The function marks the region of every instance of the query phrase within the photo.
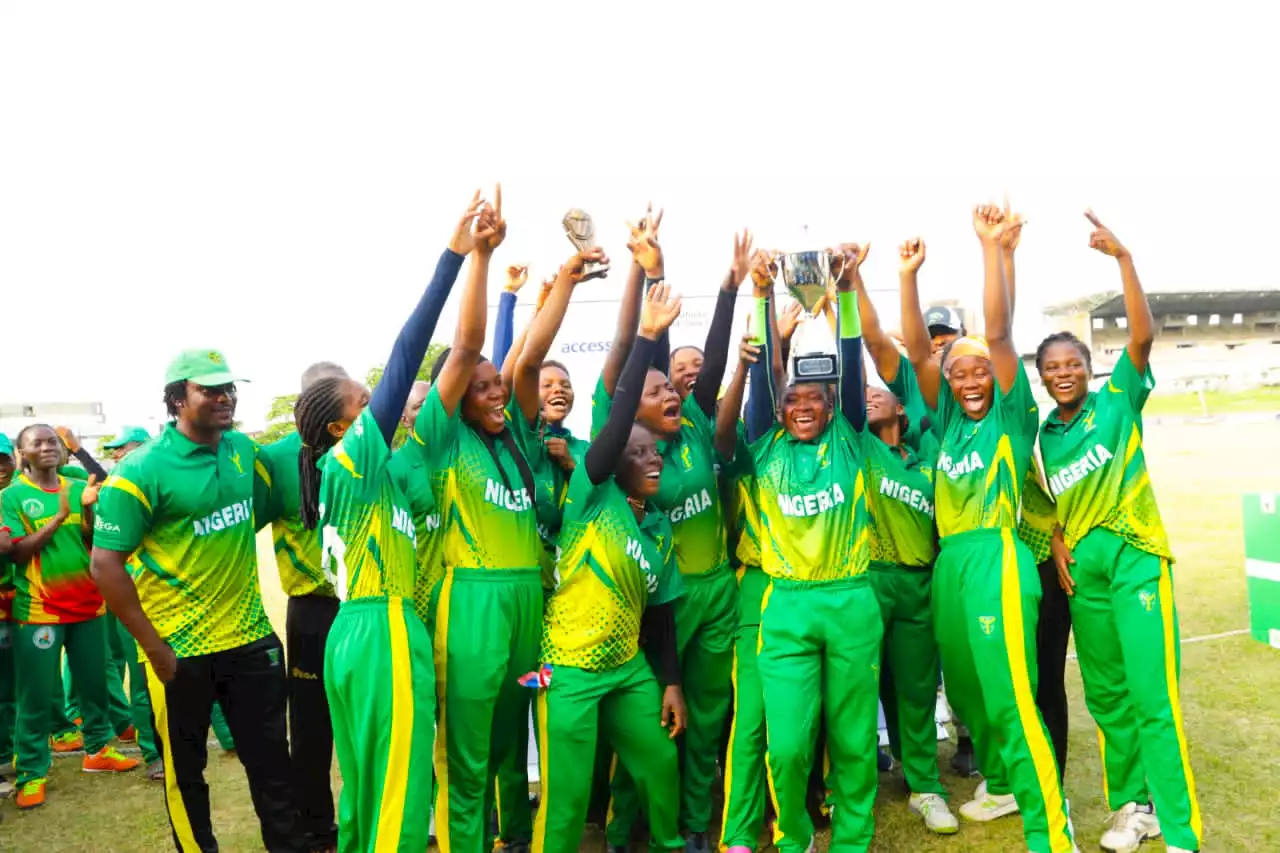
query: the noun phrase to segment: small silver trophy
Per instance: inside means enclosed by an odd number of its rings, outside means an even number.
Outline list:
[[[825,251],[806,251],[782,255],[777,261],[785,289],[800,305],[804,312],[803,319],[808,322],[815,318],[813,311],[843,273],[844,258]],[[793,382],[835,382],[838,378],[838,361],[834,339],[826,323],[805,322],[795,333],[791,347],[791,378]]]
[[[583,253],[598,246],[594,240],[594,223],[589,214],[582,210],[574,208],[568,211],[563,218],[562,222],[567,237],[579,253]],[[583,281],[605,277],[609,271],[608,265],[588,262],[584,268]]]

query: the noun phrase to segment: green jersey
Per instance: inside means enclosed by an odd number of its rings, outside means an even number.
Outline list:
[[[748,570],[759,569],[761,565],[760,532],[762,524],[759,509],[754,497],[754,481],[751,475],[751,451],[746,439],[744,426],[740,421],[734,462],[722,467],[722,474],[729,482],[729,490],[733,498],[725,514],[733,519],[737,532],[735,556],[740,565]]]
[[[654,499],[655,506],[668,514],[674,532],[677,563],[682,574],[698,575],[726,568],[729,564],[725,529],[726,521],[720,497],[714,443],[714,424],[701,409],[692,394],[683,402],[680,432],[673,439],[657,441],[658,450],[665,460],[657,495]],[[597,418],[607,418],[612,402],[605,392],[602,376],[593,397],[593,425]]]
[[[1023,488],[1021,515],[1017,531],[1019,537],[1031,552],[1036,563],[1041,564],[1052,556],[1051,544],[1053,533],[1057,523],[1056,510],[1052,501],[1041,487],[1037,464],[1034,457]]]
[[[83,481],[87,481],[89,474],[84,468],[78,465],[68,465],[61,466],[58,470],[58,474],[63,477],[74,480]]]
[[[526,459],[533,477],[537,525],[537,531],[543,547],[539,565],[541,569],[544,588],[550,590],[556,587],[555,568],[555,548],[561,524],[561,503],[565,493],[566,476],[560,465],[547,451],[544,438],[544,426],[540,414],[532,426],[528,426],[515,395],[511,394],[507,409],[508,422],[518,420],[527,427],[528,437]]]
[[[969,418],[955,400],[949,387],[943,386],[939,394],[940,425],[943,437],[935,474],[937,526],[941,537],[983,528],[1017,528],[1022,487],[1025,481],[1039,424],[1038,411],[1024,370],[1019,366],[1013,386],[1006,394],[994,379],[994,400],[988,413],[980,421]]]
[[[837,415],[814,442],[797,441],[778,425],[751,445],[751,454],[755,502],[760,514],[759,538],[762,567],[771,576],[811,582],[836,580],[863,574],[870,564],[869,523],[863,459],[858,435],[842,416]]]
[[[387,467],[392,453],[371,411],[366,407],[338,442],[317,464],[321,471],[320,514],[322,565],[342,600],[387,596],[409,599],[413,596],[416,571],[416,530],[407,498],[394,482]]]
[[[533,496],[522,479],[517,462],[500,437],[483,437],[461,420],[460,410],[450,415],[445,410],[436,388],[432,387],[419,413],[410,437],[426,454],[427,464],[436,472],[434,488],[443,521],[444,565],[452,568],[502,570],[539,569],[544,548],[539,537]],[[524,452],[535,439],[524,418],[506,418],[517,452]]]
[[[388,467],[394,481],[408,501],[416,532],[416,578],[414,588],[414,607],[420,617],[427,622],[432,589],[444,577],[443,546],[441,519],[432,485],[432,473],[423,452],[414,443],[408,443],[393,454]]]
[[[299,477],[298,464],[301,441],[300,436],[295,432],[261,448],[260,455],[269,463],[274,479],[272,494],[274,501],[271,524],[275,556],[283,590],[289,596],[319,595],[333,597],[335,592],[321,565],[320,534],[318,530],[308,530],[301,524],[299,504]]]
[[[81,497],[86,485],[85,481],[59,476],[57,488],[45,490],[23,473],[14,479],[11,485],[0,494],[0,513],[14,540],[32,535],[48,524],[58,514],[61,490],[68,487],[71,512],[41,549],[24,565],[13,565],[12,576],[15,592],[12,604],[12,619],[17,622],[35,624],[60,624],[82,622],[103,614],[106,606],[90,572],[90,556],[81,527]]]
[[[256,443],[240,432],[224,432],[216,448],[194,443],[170,423],[158,437],[132,452],[114,468],[100,493],[95,521],[94,546],[131,554],[128,563],[144,613],[179,658],[202,655],[247,645],[273,632],[262,604],[257,566],[255,506],[269,505],[272,474]]]
[[[1050,489],[1055,498],[1068,547],[1073,547],[1096,526],[1115,533],[1137,549],[1172,560],[1172,556],[1148,474],[1143,445],[1142,409],[1155,383],[1149,366],[1144,374],[1139,374],[1125,349],[1103,391],[1089,393],[1080,411],[1070,423],[1063,423],[1056,408],[1045,423],[1041,435],[1041,447]]]
[[[937,539],[934,521],[934,471],[931,463],[926,463],[907,445],[892,448],[870,431],[861,434],[861,442],[868,473],[868,506],[871,524],[871,560],[913,567],[932,566],[937,550]]]
[[[920,391],[916,371],[907,357],[900,354],[898,370],[893,380],[886,382],[887,387],[898,397],[908,417],[908,428],[903,440],[914,449],[924,463],[932,465],[939,453],[939,438],[936,430],[938,415],[929,408]],[[927,429],[926,421],[935,427]],[[947,393],[945,386],[940,393]]]
[[[682,593],[682,581],[675,563],[671,525],[665,514],[651,506],[642,521],[637,521],[630,502],[612,477],[598,485],[592,484],[583,465],[571,476],[562,528],[559,565],[560,585],[548,601],[543,629],[542,662],[594,671],[610,670],[630,661],[637,654],[641,618],[645,608],[673,601]]]

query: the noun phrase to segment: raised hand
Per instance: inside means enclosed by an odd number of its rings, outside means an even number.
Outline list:
[[[917,273],[924,262],[926,257],[926,247],[924,241],[918,237],[903,242],[899,248],[900,274],[906,274],[913,275]]]
[[[727,288],[736,292],[751,271],[753,267],[751,249],[753,237],[749,230],[744,229],[741,235],[735,234],[733,261],[726,282]]]
[[[1005,229],[1004,214],[1000,207],[994,204],[977,205],[973,212],[973,225],[975,232],[983,243],[999,244]]]
[[[673,294],[666,283],[662,282],[651,288],[642,305],[640,321],[640,335],[651,340],[655,340],[674,323],[680,314],[682,303],[681,297]]]
[[[632,253],[635,260],[644,270],[647,277],[652,279],[661,278],[664,273],[664,257],[658,241],[658,232],[664,212],[660,209],[655,217],[650,203],[645,216],[637,226],[627,222],[630,233],[630,238],[627,243],[627,247]]]
[[[507,282],[504,289],[508,292],[517,294],[528,280],[529,270],[527,265],[512,265],[507,267]]]
[[[556,276],[550,276],[542,281],[534,312],[540,311],[550,295],[556,280]]]
[[[90,475],[85,487],[82,491],[80,498],[80,503],[82,508],[88,508],[94,505],[98,498],[99,492],[103,484],[97,482],[97,475]]]
[[[572,282],[576,285],[583,280],[585,268],[589,264],[598,264],[607,265],[609,261],[602,248],[594,247],[588,250],[574,255],[562,268],[562,272],[567,272]]]
[[[1013,212],[1006,193],[1002,213],[1005,224],[1005,229],[1001,235],[1000,240],[1002,251],[1011,255],[1019,245],[1022,227],[1026,223],[1021,214]]]
[[[495,198],[492,206],[486,205],[477,221],[473,235],[475,242],[475,250],[485,254],[492,254],[501,244],[506,237],[507,225],[502,214],[502,193],[500,184],[495,186]]]
[[[869,253],[870,243],[863,245],[855,243],[841,243],[832,254],[833,258],[838,257],[842,259],[840,272],[836,284],[852,284],[857,278],[860,267]]]
[[[466,256],[475,248],[475,242],[473,234],[473,224],[485,207],[486,203],[481,197],[481,191],[477,190],[467,208],[457,224],[455,231],[448,244],[448,248],[459,255]]]
[[[1089,247],[1112,257],[1117,258],[1128,256],[1129,252],[1118,240],[1110,229],[1105,226],[1101,222],[1091,210],[1087,210],[1084,215],[1095,228],[1090,237]]]
[[[58,426],[54,428],[56,433],[64,445],[71,454],[77,453],[81,448],[81,444],[75,434],[70,428],[63,426]]]
[[[752,255],[750,272],[753,282],[754,295],[758,298],[764,298],[769,296],[773,289],[778,271],[778,267],[775,254],[767,250],[759,249]]]
[[[791,301],[778,317],[778,330],[780,338],[784,342],[790,341],[802,320],[802,306],[797,302]],[[815,305],[815,309],[820,307]]]
[[[749,328],[747,332],[743,337],[740,344],[739,352],[741,365],[753,365],[758,363],[761,347],[755,341],[755,337],[753,333]]]

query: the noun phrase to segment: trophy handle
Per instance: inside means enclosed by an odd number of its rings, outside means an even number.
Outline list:
[[[838,282],[843,275],[843,273],[847,264],[847,259],[844,253],[842,252],[833,256],[838,256],[840,261],[839,272],[832,272],[832,279],[833,283]]]

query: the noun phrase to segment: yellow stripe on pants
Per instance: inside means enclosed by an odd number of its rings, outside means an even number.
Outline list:
[[[1202,840],[1202,819],[1189,758],[1179,694],[1177,666],[1178,643],[1174,634],[1173,593],[1168,560],[1162,558],[1160,562],[1159,595],[1164,638],[1165,675],[1168,690],[1168,695],[1177,737],[1190,808],[1190,828],[1199,844]]]
[[[145,665],[145,670],[157,735],[161,737],[164,764],[166,769],[164,777],[165,798],[169,816],[181,853],[201,853],[201,849],[195,838],[180,790],[172,753],[172,735],[169,725],[165,686],[158,678],[150,665]]]
[[[434,760],[437,783],[437,795],[435,813],[435,823],[437,843],[440,853],[451,853],[450,831],[448,755],[447,748],[447,716],[447,659],[451,595],[454,577],[452,571],[447,571],[440,590],[437,606],[434,658],[436,669],[436,684],[438,699],[438,720],[434,752]]]
[[[395,853],[399,846],[409,774],[410,745],[413,737],[414,713],[413,681],[407,632],[404,618],[405,600],[393,595],[387,601],[390,639],[392,704],[391,738],[382,790],[374,849],[378,853]]]
[[[538,809],[535,819],[532,846],[533,853],[541,853],[546,844],[546,820],[547,810],[546,805],[549,801],[549,742],[547,734],[548,728],[547,688],[539,689],[536,701],[539,727],[538,736],[539,741],[538,745],[540,774],[540,797],[541,805]],[[617,758],[616,753],[612,761],[616,769]]]
[[[1045,806],[1050,846],[1053,853],[1069,853],[1073,845],[1067,834],[1065,807],[1061,795],[1053,752],[1039,718],[1031,687],[1025,647],[1025,628],[1023,619],[1019,569],[1013,531],[1009,528],[1002,528],[1002,578],[1001,589],[1006,653],[1011,675],[1015,704],[1021,728],[1026,739]]]

